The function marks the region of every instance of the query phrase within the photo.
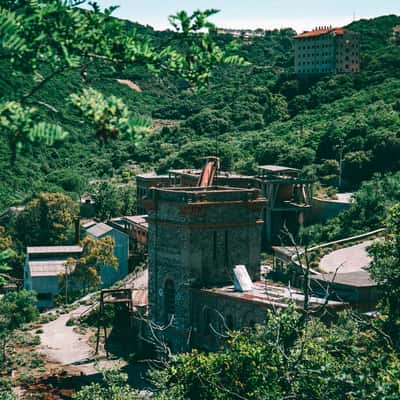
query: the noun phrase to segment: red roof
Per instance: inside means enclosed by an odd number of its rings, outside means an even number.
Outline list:
[[[334,33],[337,35],[344,35],[346,29],[342,28],[334,28],[328,27],[330,28],[315,29],[311,31],[305,32],[301,34],[294,36],[294,39],[303,38],[317,37],[326,34],[330,33]]]

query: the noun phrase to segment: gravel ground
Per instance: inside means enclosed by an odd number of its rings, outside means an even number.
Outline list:
[[[367,252],[367,248],[373,243],[373,240],[369,240],[356,245],[334,251],[322,257],[319,266],[320,270],[327,273],[334,273],[338,268],[338,273],[347,273],[365,270],[369,265],[371,260]]]
[[[94,354],[93,350],[88,343],[88,335],[79,334],[74,330],[74,326],[66,326],[68,320],[77,318],[92,306],[80,305],[79,307],[68,313],[61,315],[55,320],[45,324],[40,328],[44,331],[40,335],[41,343],[39,346],[39,351],[47,356],[50,361],[66,365],[72,365],[76,366],[85,374],[90,374],[98,372],[94,365]],[[127,277],[125,287],[137,287],[139,288],[147,287],[147,269],[136,277]],[[111,363],[111,361],[105,361],[100,364],[102,365]],[[80,301],[87,299],[91,296],[87,296]]]

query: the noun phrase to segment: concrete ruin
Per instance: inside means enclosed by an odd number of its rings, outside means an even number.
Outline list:
[[[260,280],[260,259],[262,218],[266,200],[257,189],[249,189],[214,186],[215,187],[167,188],[152,188],[146,201],[146,206],[149,211],[148,221],[149,225],[148,259],[149,281],[148,285],[149,319],[154,326],[163,327],[162,332],[163,339],[173,351],[185,351],[193,346],[213,350],[220,345],[217,332],[222,333],[228,329],[237,329],[264,322],[267,310],[276,307],[286,307],[292,302],[301,309],[305,297],[298,291],[292,291],[285,286]],[[234,268],[239,265],[245,266],[254,285],[249,291],[234,290]],[[326,306],[331,309],[343,309],[344,303],[331,301]],[[325,302],[318,298],[310,298],[311,307],[319,307]]]

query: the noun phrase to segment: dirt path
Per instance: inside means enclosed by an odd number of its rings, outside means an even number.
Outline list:
[[[59,316],[56,320],[46,323],[41,327],[43,332],[40,335],[41,343],[39,346],[39,351],[47,356],[48,360],[65,366],[70,365],[76,366],[80,371],[86,375],[96,373],[94,352],[88,343],[89,335],[79,334],[74,328],[74,326],[67,326],[67,322],[71,319],[77,319],[83,313],[89,309],[92,305],[80,305],[79,307],[68,313]],[[134,277],[127,277],[124,286],[129,287],[147,287],[147,270]],[[101,362],[101,366],[106,366],[110,361]],[[88,300],[89,295],[79,301]]]

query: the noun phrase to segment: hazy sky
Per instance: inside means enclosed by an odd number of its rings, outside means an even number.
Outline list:
[[[218,15],[213,20],[219,27],[244,28],[262,28],[266,29],[286,27],[292,27],[298,31],[313,29],[317,25],[331,25],[338,26],[350,23],[354,19],[367,18],[389,14],[400,14],[400,0],[283,0],[97,0],[102,7],[113,5],[121,6],[114,14],[115,16],[150,25],[157,29],[163,29],[168,27],[167,16],[181,9],[192,11],[196,9],[215,8],[222,10]]]

